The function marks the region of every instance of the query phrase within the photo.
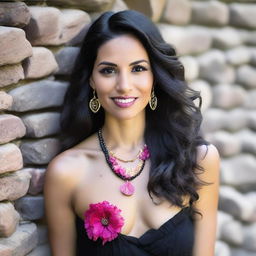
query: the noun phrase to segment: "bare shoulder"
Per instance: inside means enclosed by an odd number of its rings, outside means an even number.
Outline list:
[[[201,175],[201,177],[206,179],[207,180],[215,179],[218,177],[219,173],[220,157],[217,148],[212,144],[208,144],[210,145],[201,145],[197,147],[197,164],[203,168],[205,170],[204,171]]]
[[[82,164],[85,160],[83,156],[80,151],[81,150],[74,149],[70,149],[61,153],[51,160],[49,164],[48,165],[46,172],[46,182],[50,180],[52,184],[53,183],[58,184],[58,183],[63,185],[64,186],[70,186],[74,185],[75,181],[76,181],[77,175],[81,169],[82,165]]]

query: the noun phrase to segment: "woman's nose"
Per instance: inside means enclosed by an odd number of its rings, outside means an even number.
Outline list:
[[[126,93],[130,91],[132,89],[131,80],[129,76],[130,75],[125,72],[120,72],[118,76],[116,86],[116,90],[121,93]]]

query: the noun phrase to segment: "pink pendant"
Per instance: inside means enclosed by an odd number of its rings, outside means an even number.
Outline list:
[[[129,182],[131,181],[126,181],[125,183],[120,186],[120,190],[124,195],[128,196],[133,195],[135,190],[134,186]]]

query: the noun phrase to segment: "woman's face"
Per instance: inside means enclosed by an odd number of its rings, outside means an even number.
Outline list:
[[[122,35],[108,41],[99,48],[97,57],[94,64],[92,75],[90,79],[90,85],[96,90],[97,96],[101,104],[105,111],[106,115],[110,115],[115,118],[124,120],[133,118],[140,114],[144,114],[145,108],[149,101],[153,83],[153,76],[148,55],[140,41],[133,36],[128,34],[126,35]]]

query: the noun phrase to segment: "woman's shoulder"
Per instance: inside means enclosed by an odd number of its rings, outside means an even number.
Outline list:
[[[197,164],[204,169],[204,172],[200,175],[207,180],[209,179],[216,178],[218,177],[219,173],[220,162],[220,158],[219,153],[216,147],[212,144],[207,144],[209,145],[201,145],[197,147]]]
[[[65,180],[69,179],[74,180],[77,176],[78,178],[80,173],[85,171],[85,167],[90,159],[98,152],[97,147],[93,142],[93,138],[89,137],[89,138],[83,141],[76,145],[71,148],[64,151],[53,158],[48,165],[46,173],[47,175],[59,180]]]

